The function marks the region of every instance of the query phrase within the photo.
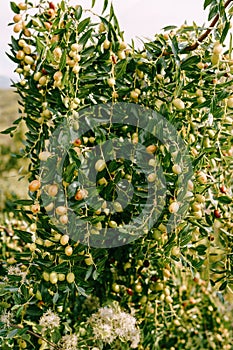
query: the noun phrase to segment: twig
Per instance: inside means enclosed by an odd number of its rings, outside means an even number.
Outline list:
[[[215,26],[219,19],[219,14],[217,14],[211,23],[209,29],[208,29],[199,37],[195,43],[191,45],[186,47],[183,51],[185,52],[188,51],[192,51],[196,49],[199,45],[202,42],[206,39],[211,32]],[[228,6],[233,0],[227,0],[227,1],[224,6],[225,8],[225,10]]]
[[[36,333],[35,333],[32,331],[28,329],[27,328],[26,332],[40,339],[45,342],[51,346],[56,350],[61,350],[61,348],[60,348],[55,344],[44,338]],[[10,326],[15,328],[22,329],[25,327],[19,325],[11,324]]]

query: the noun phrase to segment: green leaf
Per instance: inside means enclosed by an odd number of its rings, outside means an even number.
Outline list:
[[[92,0],[92,4],[91,7],[93,8],[95,6],[96,0]]]
[[[80,6],[79,5],[75,12],[75,16],[76,20],[79,20],[81,18],[82,14],[82,7]]]
[[[66,65],[66,60],[67,54],[65,50],[64,50],[62,54],[59,66],[59,69],[62,71]]]
[[[11,9],[14,13],[19,14],[20,13],[20,9],[19,8],[15,2],[10,2],[10,5]]]
[[[225,40],[229,31],[231,23],[230,21],[227,21],[225,24],[220,40],[220,43],[223,43]]]
[[[212,2],[213,4],[213,0],[205,0],[204,5],[204,9],[206,9]]]
[[[19,205],[28,206],[33,204],[34,203],[33,200],[15,200],[14,203]]]
[[[11,330],[7,335],[7,338],[13,338],[19,331],[19,329],[15,329]]]
[[[82,33],[89,24],[90,23],[90,19],[89,17],[85,19],[78,24],[78,32],[79,34]]]
[[[104,4],[103,8],[102,13],[103,14],[107,8],[108,4],[108,0],[104,0]]]
[[[190,57],[185,60],[181,63],[181,70],[193,70],[193,69],[200,60],[199,56],[193,56],[191,57]]]
[[[230,197],[226,196],[220,196],[219,198],[218,196],[218,201],[221,203],[225,204],[229,204],[232,203],[232,199]]]
[[[219,291],[221,291],[225,289],[226,289],[227,283],[227,281],[224,281],[219,288]]]
[[[32,241],[32,234],[29,232],[16,229],[14,230],[16,234],[16,235],[20,237],[25,243],[31,243]]]
[[[85,45],[91,36],[92,34],[92,28],[90,29],[79,39],[79,43],[83,45],[84,47]]]
[[[17,128],[16,126],[12,126],[14,127],[10,127],[0,132],[2,134],[9,134]]]

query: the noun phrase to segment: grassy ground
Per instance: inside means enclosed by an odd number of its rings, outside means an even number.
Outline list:
[[[27,191],[27,179],[18,180],[22,175],[26,173],[26,162],[18,159],[14,157],[13,153],[18,153],[20,148],[23,146],[22,143],[24,128],[22,124],[19,131],[13,136],[0,134],[0,210],[2,211],[4,207],[5,203],[7,199],[12,199],[15,195],[21,198],[25,198]],[[4,130],[9,127],[12,126],[12,122],[18,117],[18,97],[16,93],[11,89],[7,90],[0,90],[0,131]],[[22,168],[20,172],[22,173],[20,175],[19,173],[20,168]]]

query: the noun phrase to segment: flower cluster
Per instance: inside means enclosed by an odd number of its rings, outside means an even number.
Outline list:
[[[44,313],[40,319],[39,324],[41,326],[42,326],[44,331],[49,330],[51,330],[55,328],[59,327],[60,323],[60,317],[53,312],[53,311],[49,309],[49,310]]]
[[[14,318],[12,312],[8,311],[7,313],[6,309],[3,314],[0,317],[0,322],[2,322],[6,328],[10,328],[12,324],[13,322],[14,324]]]
[[[89,322],[93,329],[94,335],[96,339],[101,340],[109,344],[113,343],[117,339],[123,342],[131,342],[131,348],[137,348],[140,340],[140,334],[136,324],[136,319],[131,315],[125,312],[121,311],[118,305],[114,305],[113,307],[104,307],[99,309],[97,313],[95,313],[90,317]]]
[[[69,334],[71,335],[66,335],[61,338],[59,342],[59,349],[62,350],[76,350],[77,348],[78,343],[78,339],[76,335],[74,334]]]

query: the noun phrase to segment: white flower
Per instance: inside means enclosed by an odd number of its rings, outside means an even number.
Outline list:
[[[123,342],[131,342],[131,347],[136,349],[140,340],[140,334],[136,324],[136,319],[131,315],[125,312],[121,312],[119,305],[116,304],[112,307],[108,307],[100,308],[97,313],[94,314],[90,317],[89,322],[92,326],[95,339],[104,341],[106,343],[111,344],[117,338]]]
[[[73,334],[69,334],[71,335],[66,335],[61,338],[58,345],[60,350],[77,350],[78,340],[78,339],[77,335]]]
[[[49,309],[46,313],[44,313],[40,319],[39,324],[41,326],[46,330],[51,330],[55,328],[59,327],[60,323],[60,317]]]
[[[0,317],[0,322],[4,323],[4,324],[6,328],[10,328],[12,324],[13,322],[14,324],[14,318],[12,312],[8,311],[7,313],[6,309],[3,314]]]

